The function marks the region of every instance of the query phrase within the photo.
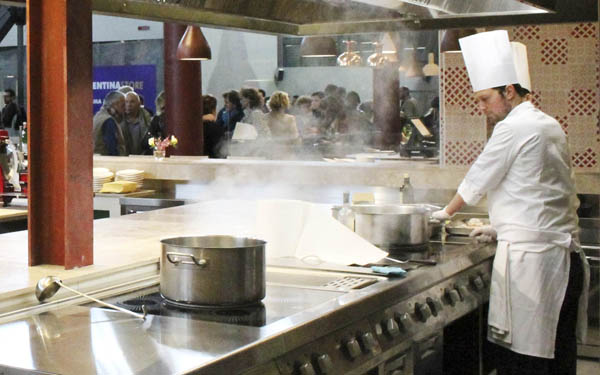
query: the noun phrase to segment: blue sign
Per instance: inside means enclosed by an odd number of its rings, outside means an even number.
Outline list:
[[[154,113],[155,112],[156,82],[156,69],[155,65],[128,65],[126,66],[95,66],[93,69],[93,110],[95,114],[101,107],[104,98],[110,91],[114,91],[125,85],[133,87],[136,93],[140,94],[144,99],[144,106],[149,109]]]

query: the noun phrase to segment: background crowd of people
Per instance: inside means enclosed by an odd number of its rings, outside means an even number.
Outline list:
[[[290,97],[285,91],[275,91],[267,98],[264,90],[247,87],[237,90],[231,90],[222,94],[224,104],[222,108],[217,108],[217,99],[211,95],[202,96],[203,114],[202,118],[204,151],[210,158],[225,158],[235,153],[281,158],[321,146],[336,144],[352,145],[357,147],[372,146],[378,129],[373,124],[374,118],[373,103],[369,101],[362,102],[358,93],[329,83],[323,90],[307,95]],[[153,114],[143,106],[143,98],[127,85],[107,95],[100,110],[94,117],[94,152],[104,155],[141,155],[153,153],[147,141],[151,137],[166,138],[165,109],[165,95],[162,91],[155,100],[157,114]],[[420,116],[415,100],[411,97],[409,88],[403,86],[400,90],[401,128],[412,118]],[[255,130],[256,138],[252,140],[236,138],[236,127],[238,123],[250,124]],[[437,131],[438,109],[432,107],[424,118],[426,124]]]

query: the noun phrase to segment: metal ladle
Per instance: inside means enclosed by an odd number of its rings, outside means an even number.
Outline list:
[[[145,305],[142,305],[143,314],[139,314],[128,310],[102,301],[74,289],[64,284],[58,277],[52,276],[46,276],[39,280],[36,286],[35,294],[38,301],[42,302],[51,297],[58,291],[61,286],[68,290],[83,297],[87,298],[99,304],[119,311],[133,316],[140,319],[145,320],[147,313]]]

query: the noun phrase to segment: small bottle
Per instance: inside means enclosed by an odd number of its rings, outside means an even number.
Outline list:
[[[338,214],[338,221],[339,221],[353,231],[354,231],[355,217],[354,211],[352,209],[350,203],[350,192],[343,192],[343,204]]]
[[[409,176],[406,172],[404,175],[404,184],[402,188],[402,202],[406,204],[410,204],[414,203],[414,190],[411,184],[410,185],[410,180]]]

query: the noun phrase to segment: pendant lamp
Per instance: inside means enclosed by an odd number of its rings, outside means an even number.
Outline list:
[[[369,56],[367,60],[367,64],[372,67],[379,67],[384,65],[389,62],[388,58],[384,55],[383,50],[383,44],[378,42],[374,42],[375,49],[375,53]]]
[[[426,64],[423,68],[423,72],[425,76],[435,76],[439,75],[439,67],[435,62],[434,57],[434,53],[429,53],[428,56],[428,64]]]
[[[406,70],[405,75],[407,77],[421,77],[424,75],[423,72],[423,68],[422,66],[417,59],[416,50],[416,48],[413,48],[407,52],[409,52],[409,64]]]
[[[440,52],[456,51],[460,51],[459,39],[467,36],[472,35],[477,33],[477,29],[449,29],[444,32],[440,46]]]
[[[384,34],[383,38],[380,43],[382,44],[382,52],[384,55],[388,60],[389,61],[394,62],[398,61],[397,53],[397,49],[395,44],[392,39],[390,34],[389,32]]]
[[[199,26],[188,25],[184,34],[179,43],[176,54],[177,59],[182,60],[211,60],[211,49]]]
[[[300,52],[301,56],[306,57],[331,57],[337,55],[337,48],[335,40],[331,37],[321,36],[309,36],[303,38],[300,47]]]
[[[356,41],[348,40],[343,42],[348,46],[346,52],[342,53],[337,59],[337,64],[340,66],[360,66],[362,63],[362,59],[357,53],[353,52],[353,47],[356,43]]]

